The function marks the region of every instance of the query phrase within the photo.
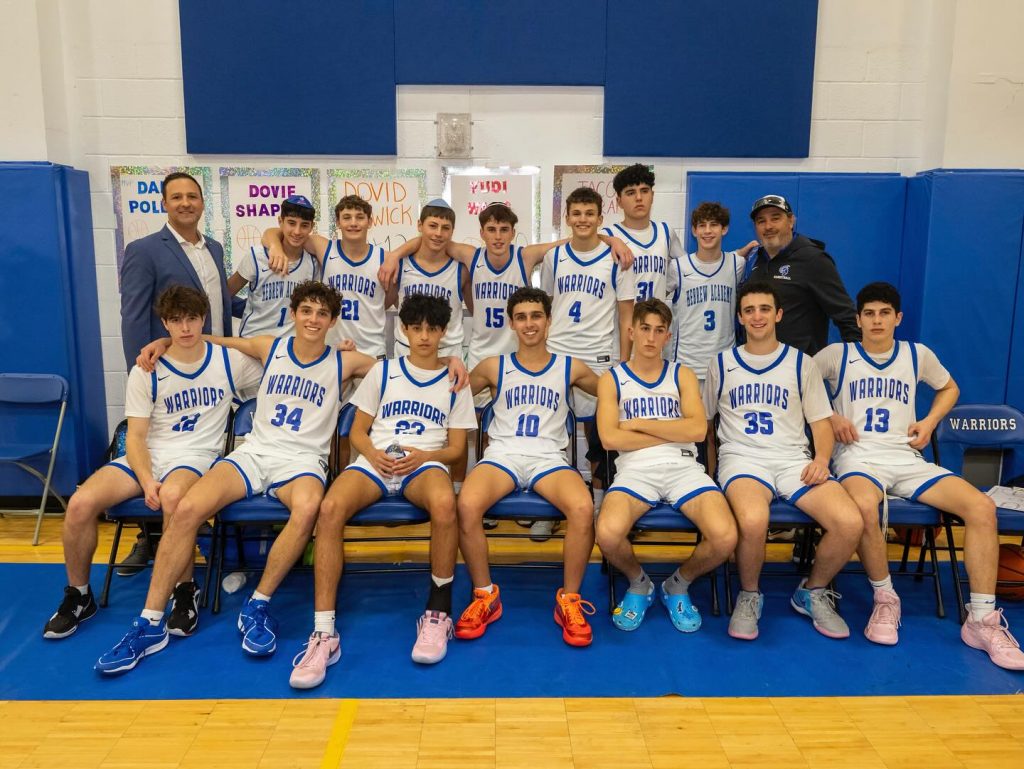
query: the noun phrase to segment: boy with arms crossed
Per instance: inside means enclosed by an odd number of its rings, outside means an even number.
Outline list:
[[[814,357],[828,385],[836,413],[831,421],[837,442],[834,463],[838,478],[857,504],[864,519],[864,531],[857,550],[874,591],[874,608],[864,633],[875,644],[897,644],[901,605],[889,574],[884,528],[879,528],[878,511],[886,493],[918,501],[959,516],[965,523],[964,558],[971,586],[969,616],[960,631],[966,645],[985,651],[996,665],[1010,670],[1024,670],[1024,656],[994,601],[999,545],[994,503],[965,480],[922,458],[920,451],[926,447],[936,426],[955,404],[960,392],[955,382],[930,349],[921,344],[896,341],[893,336],[902,319],[900,294],[891,284],[880,282],[867,285],[857,294],[857,321],[862,333],[862,342],[831,344]],[[915,406],[917,383],[923,381],[937,392],[928,414],[918,421]]]
[[[451,590],[458,545],[455,493],[446,467],[464,452],[467,432],[477,425],[469,391],[452,392],[448,386],[447,370],[438,360],[438,347],[449,326],[451,310],[445,298],[415,294],[404,299],[398,316],[409,347],[409,355],[376,362],[350,401],[358,408],[350,434],[351,445],[361,454],[332,485],[322,503],[314,554],[315,573],[314,628],[303,653],[296,658],[289,683],[296,688],[312,688],[323,682],[327,668],[340,657],[340,641],[335,626],[335,611],[342,568],[344,526],[351,516],[384,496],[399,493],[431,514],[431,584],[426,609],[417,622],[417,639],[412,650],[412,660],[429,665],[443,660],[452,631]]]
[[[736,560],[742,586],[729,625],[729,635],[744,640],[756,640],[764,599],[757,586],[764,560],[770,503],[775,496],[788,500],[825,528],[809,577],[800,583],[790,602],[795,611],[811,618],[815,630],[830,638],[847,638],[850,630],[835,609],[829,583],[853,554],[863,532],[862,520],[854,502],[830,475],[829,462],[834,441],[830,421],[832,413],[824,383],[812,358],[778,341],[774,330],[782,315],[774,287],[766,282],[747,281],[737,295],[738,318],[746,333],[746,344],[719,353],[709,364],[704,393],[704,404],[709,422],[720,414],[717,478],[738,521]],[[804,426],[810,425],[815,452],[812,458]],[[714,447],[709,445],[709,466],[715,458]]]
[[[172,519],[182,497],[217,460],[224,446],[224,431],[233,397],[239,388],[255,386],[263,369],[242,353],[202,341],[202,329],[210,306],[206,295],[192,288],[172,285],[158,296],[155,308],[172,341],[156,369],[148,373],[136,365],[129,374],[125,410],[128,421],[127,453],[100,468],[71,496],[62,533],[68,582],[63,602],[46,624],[43,636],[52,639],[66,638],[77,630],[79,623],[95,615],[97,607],[87,579],[96,545],[98,517],[103,510],[142,493],[150,510],[162,510],[166,523]],[[193,559],[187,558],[175,576],[172,609],[167,622],[167,632],[181,637],[196,631],[198,588],[192,579]]]
[[[621,630],[631,631],[638,628],[654,598],[654,585],[637,560],[628,537],[636,520],[661,501],[667,502],[696,523],[703,537],[688,560],[662,583],[660,596],[677,631],[694,633],[701,625],[701,615],[688,596],[688,586],[699,576],[717,567],[733,553],[737,541],[736,524],[723,494],[697,462],[695,442],[704,440],[708,427],[696,377],[686,366],[663,360],[662,353],[670,338],[672,315],[667,305],[656,298],[635,303],[630,334],[633,346],[633,359],[615,366],[602,376],[599,386],[597,419],[604,446],[618,452],[616,476],[604,499],[597,523],[597,542],[606,558],[630,580],[630,587],[613,613],[612,622]]]
[[[518,339],[518,352],[488,358],[476,366],[469,376],[474,392],[490,391],[494,412],[488,433],[490,440],[484,455],[471,472],[458,498],[460,546],[473,582],[473,600],[458,620],[455,635],[465,639],[481,637],[488,625],[503,615],[498,586],[491,582],[487,542],[482,525],[483,514],[497,501],[519,488],[535,491],[564,514],[568,522],[563,548],[563,586],[556,591],[555,620],[562,628],[563,641],[572,646],[586,646],[592,642],[592,632],[584,614],[594,608],[578,594],[593,545],[593,505],[587,489],[577,470],[568,464],[565,451],[569,438],[566,427],[572,385],[594,394],[598,379],[585,364],[567,356],[550,353],[545,342],[551,314],[551,299],[538,288],[520,288],[507,300],[507,316]]]

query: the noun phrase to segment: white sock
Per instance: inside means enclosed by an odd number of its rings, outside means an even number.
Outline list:
[[[90,593],[90,588],[88,584],[80,586],[73,586],[82,596],[86,596]]]
[[[334,635],[335,631],[335,627],[336,611],[318,611],[314,613],[314,632],[320,632],[329,635]]]
[[[164,612],[155,610],[144,609],[141,613],[140,617],[147,619],[151,626],[158,626],[164,617]]]
[[[434,585],[440,588],[448,584],[453,582],[454,576],[446,578],[442,578],[435,575],[431,574],[431,578]]]
[[[598,489],[594,488],[593,491],[593,497],[595,516],[599,513],[600,509],[605,493],[605,489]]]
[[[474,589],[485,591],[490,594],[493,594],[495,586],[491,583],[485,587],[479,587]]]
[[[252,599],[261,601],[270,602],[271,596],[263,594],[258,591],[254,591],[252,595]]]
[[[970,592],[970,605],[971,620],[975,622],[979,622],[986,618],[989,614],[995,610],[995,595],[989,594],[983,594]]]
[[[461,491],[463,483],[462,481],[454,481],[453,486],[455,494],[458,495]]]
[[[870,584],[874,590],[884,590],[893,591],[893,584],[891,579],[891,575],[887,575],[883,580],[877,581],[868,579]]]

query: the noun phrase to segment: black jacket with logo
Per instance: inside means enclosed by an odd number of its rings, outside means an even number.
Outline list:
[[[828,344],[828,319],[832,319],[844,341],[860,341],[861,333],[856,321],[855,307],[839,275],[832,257],[826,253],[824,243],[795,233],[793,240],[773,258],[769,258],[763,247],[756,250],[748,280],[766,280],[774,286],[780,297],[783,311],[783,316],[777,327],[777,336],[780,341],[813,356]]]

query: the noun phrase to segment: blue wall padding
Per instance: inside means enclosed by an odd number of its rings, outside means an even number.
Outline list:
[[[691,253],[696,250],[696,242],[689,225],[691,212],[699,203],[707,201],[717,202],[729,209],[731,218],[729,231],[724,240],[726,250],[740,248],[756,236],[749,216],[750,208],[756,199],[767,194],[779,194],[794,202],[799,196],[799,175],[794,173],[716,172],[688,172],[687,177],[687,209],[685,213],[686,233],[686,249]]]
[[[189,153],[310,155],[319,154],[396,155],[397,148],[393,3],[379,0],[346,0],[337,2],[256,0],[209,2],[202,0],[179,0],[187,146]],[[448,43],[442,37],[418,49],[425,58]]]
[[[1021,258],[1021,239],[1024,226],[1024,172],[1000,172],[926,171],[929,184],[922,187],[927,193],[927,253],[921,289],[920,339],[933,348],[961,386],[961,403],[1002,403],[1007,396],[1007,373],[1010,366],[1010,348]],[[904,275],[905,282],[916,276]]]
[[[0,227],[0,267],[5,277],[1,283],[4,310],[0,318],[0,372],[61,374],[70,382],[69,405],[55,471],[55,489],[66,495],[100,463],[106,443],[106,418],[88,174],[50,163],[0,163],[0,199],[4,199],[4,226]],[[0,419],[0,443],[50,441],[55,425],[54,415],[35,415]],[[39,482],[18,469],[0,465],[0,496],[34,495],[41,491]]]
[[[1024,309],[1020,306],[1024,299],[1024,231],[1022,237],[1018,276],[1016,298],[1007,377],[1006,403],[1013,405],[1019,409],[1024,410]]]
[[[481,3],[462,0],[442,0],[426,3],[421,0],[395,0],[395,75],[398,84],[507,85],[602,85],[605,80],[605,46],[606,0],[578,0],[572,3],[560,3],[547,0],[518,0],[508,3]]]
[[[179,0],[187,141],[189,153],[311,155],[396,155],[396,84],[572,85],[605,86],[604,154],[611,156],[702,156],[805,157],[808,149],[818,0],[776,0],[768,14],[755,0],[622,3],[584,0],[571,4],[530,0],[500,4],[449,0],[427,3],[404,0],[296,0],[285,5],[267,0]]]
[[[808,153],[817,10],[817,0],[778,0],[767,6],[759,0],[687,0],[663,0],[645,3],[610,2],[608,8],[608,62],[605,93],[604,155],[609,156],[773,157],[806,157]]]

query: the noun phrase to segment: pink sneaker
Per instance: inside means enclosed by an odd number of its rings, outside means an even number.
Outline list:
[[[328,635],[322,632],[313,632],[303,650],[293,660],[293,668],[289,682],[293,688],[302,689],[309,689],[317,687],[324,681],[326,674],[326,668],[336,663],[341,655],[339,634]]]
[[[875,643],[885,645],[895,645],[898,641],[898,630],[901,618],[901,602],[894,590],[876,589],[874,593],[874,607],[864,632],[867,639]]]
[[[1009,631],[1009,627],[1001,609],[993,611],[981,621],[975,621],[969,616],[961,628],[961,639],[970,647],[986,651],[994,664],[1008,670],[1024,670],[1024,655],[1018,642]]]
[[[417,621],[418,632],[417,639],[412,650],[412,661],[424,664],[434,664],[441,661],[446,656],[448,640],[453,636],[453,622],[447,613],[427,610]]]

